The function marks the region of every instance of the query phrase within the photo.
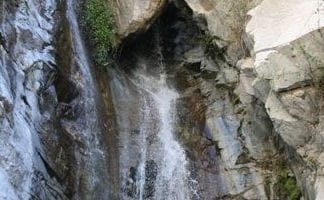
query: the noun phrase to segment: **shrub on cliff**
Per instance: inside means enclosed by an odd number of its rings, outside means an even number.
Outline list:
[[[111,54],[113,50],[113,46],[115,34],[115,28],[114,13],[109,0],[85,0],[84,7],[84,19],[87,33],[94,51],[93,55],[95,63],[101,65],[107,65],[108,61],[110,60]]]

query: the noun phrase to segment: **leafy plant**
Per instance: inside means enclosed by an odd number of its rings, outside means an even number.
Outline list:
[[[84,9],[84,15],[85,15],[84,19],[86,27],[85,27],[89,37],[90,41],[94,48],[94,54],[95,63],[103,66],[107,65],[112,53],[114,49],[114,43],[116,30],[115,29],[115,25],[114,14],[113,9],[109,0],[85,0]]]
[[[283,199],[294,200],[299,200],[301,196],[301,191],[297,184],[296,178],[292,176],[289,175],[289,169],[283,164],[285,163],[279,163],[275,170],[276,175],[277,177],[277,181],[274,186],[276,193],[279,197]]]

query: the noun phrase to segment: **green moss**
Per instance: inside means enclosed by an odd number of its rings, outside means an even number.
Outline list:
[[[88,34],[88,38],[89,38],[94,50],[93,54],[95,63],[103,66],[108,64],[112,54],[113,50],[114,43],[115,37],[115,25],[114,14],[113,9],[109,0],[85,0],[84,7],[84,19],[86,27],[85,27]]]
[[[292,200],[299,200],[301,196],[301,192],[297,185],[296,179],[294,177],[290,177],[286,176],[284,177],[280,177],[280,178],[277,183],[278,185],[279,188],[280,186],[279,193],[282,195],[280,196],[285,196],[287,199]]]
[[[289,170],[285,167],[280,166],[277,170],[277,181],[274,186],[276,193],[280,198],[290,200],[299,200],[301,197],[301,191],[297,184],[295,177],[289,176]]]
[[[285,181],[284,187],[288,193],[288,195],[289,199],[294,200],[300,199],[301,195],[301,193],[298,187],[297,186],[296,180],[290,177],[288,178],[286,178]]]

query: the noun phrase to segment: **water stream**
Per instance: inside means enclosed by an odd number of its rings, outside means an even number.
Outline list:
[[[88,58],[80,32],[78,21],[76,15],[75,8],[77,5],[74,0],[67,0],[67,18],[69,22],[71,31],[72,45],[74,56],[72,69],[72,77],[77,86],[82,93],[78,99],[78,105],[82,110],[80,113],[78,118],[72,126],[74,130],[78,130],[76,138],[82,138],[82,143],[84,143],[83,152],[76,151],[76,155],[75,156],[77,160],[79,169],[75,172],[77,178],[79,178],[77,189],[86,188],[87,191],[81,191],[77,193],[84,195],[81,197],[74,197],[77,199],[87,198],[92,199],[96,198],[105,199],[109,198],[109,190],[108,177],[106,167],[106,157],[104,153],[105,149],[100,143],[101,137],[101,129],[99,123],[99,115],[96,107],[98,95],[97,87],[93,79]]]
[[[234,43],[227,45],[226,39],[211,36],[213,25],[217,25],[217,20],[211,25],[208,16],[197,16],[194,7],[186,1],[165,1],[134,12],[144,14],[136,22],[128,11],[133,5],[127,3],[136,3],[135,7],[145,5],[141,0],[117,0],[116,14],[131,20],[129,26],[119,34],[133,33],[122,40],[111,67],[104,69],[92,63],[92,48],[90,35],[84,40],[82,26],[78,17],[84,15],[83,3],[88,2],[90,6],[96,6],[95,1],[69,0],[0,0],[0,7],[0,200],[40,199],[45,200],[187,200],[236,198],[249,199],[288,199],[290,194],[282,190],[281,175],[276,173],[277,163],[288,176],[287,180],[297,194],[300,187],[305,199],[316,195],[312,184],[305,185],[305,177],[310,180],[316,178],[313,167],[306,165],[278,134],[276,123],[271,119],[262,99],[247,95],[253,77],[243,77],[245,71],[233,66],[231,60],[244,53]],[[311,92],[305,102],[316,98],[317,91],[307,87]],[[251,59],[243,57],[238,64],[250,64]],[[316,52],[317,47],[307,43],[308,49]],[[224,9],[211,6],[222,13],[226,11],[227,5]],[[274,169],[263,168],[268,162]],[[321,126],[312,127],[316,134]],[[136,32],[138,25],[144,26]],[[316,39],[318,32],[311,35]],[[224,24],[224,32],[229,31]],[[150,14],[152,19],[145,20]],[[312,101],[311,108],[317,103]],[[84,31],[90,31],[89,25]]]
[[[56,6],[55,0],[39,1],[28,0],[17,9],[15,27],[17,34],[17,42],[14,46],[15,59],[11,66],[7,61],[11,59],[1,45],[0,96],[0,106],[7,104],[14,114],[11,118],[0,118],[0,124],[2,128],[0,132],[0,158],[5,158],[0,161],[0,199],[26,199],[33,195],[43,199],[93,199],[104,200],[116,196],[123,200],[129,199],[144,200],[183,200],[198,199],[194,182],[191,177],[185,151],[177,139],[176,134],[177,113],[176,104],[179,94],[171,85],[168,79],[158,39],[157,40],[157,61],[154,65],[144,56],[138,56],[138,62],[134,63],[133,70],[128,73],[109,68],[110,86],[112,93],[112,99],[116,115],[118,141],[118,154],[117,158],[112,156],[107,153],[107,144],[103,138],[111,136],[103,131],[101,113],[98,108],[101,96],[97,85],[98,81],[92,76],[91,63],[81,33],[76,13],[78,0],[66,0],[66,11],[65,16],[69,25],[69,32],[71,40],[71,64],[67,76],[71,84],[66,86],[77,90],[77,94],[67,102],[56,99],[55,86],[52,87],[53,105],[49,105],[50,109],[58,113],[59,130],[68,138],[69,146],[64,151],[73,153],[68,154],[69,170],[60,170],[65,163],[61,162],[57,157],[45,156],[47,152],[42,150],[41,145],[47,145],[50,149],[54,137],[60,136],[51,124],[50,112],[39,112],[39,95],[44,76],[43,72],[45,67],[61,68],[57,64],[54,57],[55,47],[47,44],[53,43],[54,29],[54,17]],[[113,159],[117,159],[119,173],[120,190],[118,195],[112,193],[109,170],[109,162]],[[61,106],[67,109],[73,114],[65,115],[60,113]],[[66,177],[70,178],[71,186],[59,179],[66,181]],[[34,35],[38,36],[39,43],[34,43]],[[47,125],[54,129],[48,129],[38,124]],[[49,117],[43,124],[39,123],[45,117]],[[7,111],[0,110],[0,115],[5,115]],[[52,182],[56,189],[52,192]],[[151,69],[156,69],[156,73],[152,73]],[[16,91],[12,95],[11,88]],[[39,142],[45,138],[44,143]],[[56,145],[61,148],[65,146]],[[10,77],[13,81],[9,82]]]
[[[157,170],[157,175],[155,185],[155,193],[154,195],[155,199],[162,200],[190,199],[190,188],[188,183],[190,174],[187,168],[188,163],[187,162],[184,150],[177,141],[174,135],[175,133],[174,128],[176,120],[175,104],[178,94],[176,91],[168,87],[166,83],[165,74],[161,74],[160,79],[149,78],[145,77],[141,87],[147,92],[148,98],[151,98],[154,103],[150,107],[147,112],[151,112],[151,110],[156,110],[158,131],[157,132],[157,142],[159,145],[159,149],[154,149],[156,157],[160,161]],[[145,176],[140,178],[140,181],[145,182]],[[143,132],[147,136],[151,134],[150,132]],[[145,117],[142,123],[145,124]],[[151,153],[149,152],[141,152],[144,153]]]
[[[156,66],[150,66],[149,62],[144,58],[140,58],[138,63],[135,64],[135,70],[129,75],[119,75],[123,73],[113,73],[112,87],[119,128],[120,139],[120,176],[122,184],[121,189],[122,199],[137,199],[141,200],[145,199],[164,200],[181,200],[198,199],[198,195],[196,194],[195,181],[190,178],[190,172],[188,169],[188,163],[185,152],[176,138],[175,128],[177,120],[177,115],[176,102],[179,95],[176,90],[169,86],[167,82],[167,76],[163,62],[163,56],[158,52],[159,61]],[[159,73],[154,75],[149,72],[148,68],[155,68]],[[160,52],[159,47],[156,51]]]

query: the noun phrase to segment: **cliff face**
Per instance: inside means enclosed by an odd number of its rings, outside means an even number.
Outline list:
[[[1,180],[0,199],[22,199],[31,198],[33,193],[41,198],[55,199],[58,198],[65,199],[64,189],[57,178],[57,174],[53,172],[46,160],[46,156],[42,147],[40,137],[46,137],[42,134],[46,128],[41,126],[42,122],[50,118],[49,113],[54,112],[48,103],[48,105],[44,104],[47,100],[53,103],[57,100],[52,84],[55,59],[54,58],[52,41],[53,41],[55,10],[56,6],[55,2],[46,1],[41,4],[31,1],[1,1],[1,44],[0,49],[1,53],[0,94],[0,125],[1,145],[0,162],[1,168],[0,177]]]
[[[323,45],[323,3],[316,1],[290,0],[285,2],[262,0],[248,1],[185,0],[187,4],[193,12],[192,19],[199,29],[208,34],[207,42],[214,44],[214,50],[223,55],[213,58],[206,54],[204,47],[194,44],[192,48],[184,53],[183,66],[193,66],[197,70],[195,76],[196,82],[190,77],[191,90],[199,89],[203,100],[205,122],[205,131],[209,133],[203,137],[218,143],[220,160],[218,164],[223,171],[216,177],[209,175],[209,180],[213,179],[223,183],[222,191],[229,194],[241,195],[248,199],[259,198],[275,198],[276,189],[280,176],[274,178],[273,183],[267,184],[269,177],[278,175],[278,169],[284,163],[285,167],[293,170],[305,198],[310,199],[322,199],[321,189],[322,153],[322,131],[321,119],[322,113]],[[183,10],[185,6],[181,1],[174,1],[179,9]],[[207,181],[211,191],[217,183],[208,181]],[[193,98],[194,94],[186,91],[187,98]],[[179,67],[180,72],[187,70]],[[185,76],[178,79],[189,79]],[[247,172],[241,171],[248,168]]]
[[[140,1],[134,0],[114,0],[111,4],[115,7],[116,15],[116,23],[118,31],[118,35],[122,38],[127,37],[128,35],[136,33],[140,31],[142,32],[146,31],[158,16],[162,10],[165,6],[167,2],[166,0],[144,0]]]
[[[239,74],[239,79],[236,92],[245,108],[247,113],[251,113],[243,117],[243,126],[241,130],[247,130],[245,140],[247,144],[243,145],[248,148],[252,157],[260,161],[269,159],[269,155],[262,153],[262,149],[268,146],[272,149],[271,145],[262,144],[262,138],[271,136],[271,127],[273,127],[273,137],[278,137],[284,144],[284,151],[287,156],[288,165],[295,173],[298,183],[307,199],[323,199],[321,174],[323,169],[322,158],[322,124],[321,124],[323,101],[322,97],[323,61],[323,11],[323,2],[313,1],[300,1],[296,0],[286,1],[251,1],[247,2],[233,1],[186,1],[195,13],[203,15],[206,19],[209,33],[225,41],[226,51],[226,60],[230,63],[234,63],[239,59],[243,59],[235,64]],[[271,120],[266,122],[271,124],[267,127],[263,125],[267,124],[260,121],[261,117],[256,114],[255,105],[260,105],[264,117],[268,115]],[[249,120],[262,126],[246,129],[244,123]],[[229,157],[224,154],[224,158]]]
[[[276,131],[290,148],[289,152],[299,158],[299,161],[293,160],[291,166],[300,182],[300,184],[310,199],[319,199],[323,198],[323,191],[319,188],[323,188],[323,181],[321,177],[323,166],[323,155],[322,151],[323,131],[322,125],[323,105],[323,41],[323,23],[324,15],[321,11],[323,8],[323,2],[313,1],[308,2],[298,1],[279,2],[274,5],[269,1],[264,1],[256,8],[250,11],[252,18],[248,24],[246,29],[249,35],[250,33],[255,41],[253,51],[256,53],[254,57],[255,61],[254,66],[256,77],[252,83],[254,90],[254,95],[263,101]],[[271,18],[267,18],[268,13],[275,13],[276,10],[282,10]],[[266,23],[268,26],[260,28],[257,24]]]
[[[114,161],[107,163],[107,156],[114,153],[108,153],[113,146],[109,144],[114,137],[109,135],[113,126],[114,118],[109,116],[109,120],[102,120],[112,111],[107,108],[101,113],[98,105],[108,88],[98,95],[100,81],[99,77],[94,83],[87,58],[76,19],[75,9],[76,5],[73,1],[27,1],[1,1],[1,57],[0,92],[1,152],[0,158],[1,173],[0,199],[98,199],[113,198],[114,188],[108,182],[113,183],[114,175],[107,176],[108,173],[113,175]],[[100,108],[106,108],[110,101],[105,101]],[[111,137],[101,136],[103,131]],[[103,122],[110,124],[108,131],[108,126],[104,126]]]
[[[324,199],[323,113],[324,53],[324,2],[316,0],[177,0],[171,1],[118,0],[111,2],[115,9],[118,34],[122,42],[122,48],[117,59],[115,69],[103,70],[92,64],[79,27],[77,17],[79,6],[75,0],[55,1],[20,0],[16,1],[1,1],[0,68],[0,199],[136,199],[140,198],[153,199],[155,193],[194,199],[312,199]],[[163,77],[163,87],[173,99],[168,101],[168,114],[163,106],[156,98],[164,98],[158,91]],[[161,138],[161,130],[174,133],[176,138]],[[176,151],[168,151],[168,142],[174,144]],[[178,186],[186,189],[186,194],[177,192]],[[178,164],[174,167],[172,157],[178,158]],[[170,171],[178,173],[165,176],[160,175]],[[171,101],[176,101],[176,108],[171,107]],[[170,112],[178,116],[171,120]]]

